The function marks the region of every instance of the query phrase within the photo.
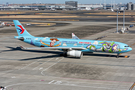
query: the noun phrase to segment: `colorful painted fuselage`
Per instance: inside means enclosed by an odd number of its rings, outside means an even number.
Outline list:
[[[31,36],[33,37],[25,36],[27,37],[22,37],[24,38],[24,42],[28,43],[35,46],[42,47],[72,47],[70,48],[77,47],[82,47],[87,49],[83,50],[80,51],[84,52],[100,52],[115,53],[123,53],[128,52],[132,50],[132,48],[130,48],[127,44],[119,42],[109,41],[92,40],[73,39],[60,38],[48,37],[35,37]]]

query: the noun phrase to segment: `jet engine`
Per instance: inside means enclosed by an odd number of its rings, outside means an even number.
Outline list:
[[[80,51],[74,50],[70,50],[72,51],[68,51],[67,54],[68,56],[72,56],[78,58],[82,58],[80,57],[84,54]]]

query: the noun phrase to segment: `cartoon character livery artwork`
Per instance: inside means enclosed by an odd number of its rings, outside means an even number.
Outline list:
[[[41,44],[44,44],[40,46],[42,47],[44,45],[50,47],[56,47],[61,45],[61,42],[57,44],[56,44],[59,40],[56,38],[52,38],[49,40],[51,40],[50,44],[47,44],[45,43],[41,40],[40,39]]]
[[[120,54],[120,53],[124,53],[128,52],[132,50],[132,48],[127,45],[127,44],[119,42],[111,41],[106,41],[90,40],[85,40],[79,39],[73,32],[72,35],[72,39],[61,38],[49,37],[35,37],[28,33],[27,31],[21,24],[18,20],[13,20],[14,23],[18,34],[18,36],[13,37],[17,39],[18,39],[24,42],[28,43],[32,45],[37,46],[37,47],[24,48],[23,46],[23,49],[53,49],[62,50],[64,52],[64,56],[71,56],[79,58],[81,58],[82,55],[83,57],[83,52],[101,52],[112,53],[116,53],[118,58]]]
[[[111,43],[105,42],[100,42],[98,46],[101,46],[100,48],[96,47],[96,45],[91,45],[93,44],[88,45],[86,48],[92,51],[98,52],[102,52],[113,53],[117,53],[128,50],[128,48],[124,47],[126,48],[120,49],[120,48],[119,44],[115,44],[115,42],[109,42]],[[100,45],[100,44],[101,44],[102,45]]]

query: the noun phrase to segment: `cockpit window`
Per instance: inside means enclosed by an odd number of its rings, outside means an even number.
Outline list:
[[[130,46],[126,46],[124,47],[128,47]]]

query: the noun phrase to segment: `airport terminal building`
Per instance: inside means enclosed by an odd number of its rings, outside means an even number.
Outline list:
[[[45,4],[39,3],[41,4],[37,3],[39,4],[35,3],[29,4],[0,4],[0,10],[90,10],[95,9],[99,10],[97,9],[102,9],[104,8],[104,4],[78,4],[78,2],[76,1],[65,1],[65,4]],[[112,8],[116,9],[116,6],[120,8],[123,7],[125,7],[126,8],[127,6],[127,10],[135,10],[135,4],[131,2],[130,2],[128,3],[126,4],[128,5],[124,4],[118,4],[116,5],[106,4],[106,9],[108,9]]]
[[[135,10],[135,4],[131,2],[127,3],[127,10]]]

